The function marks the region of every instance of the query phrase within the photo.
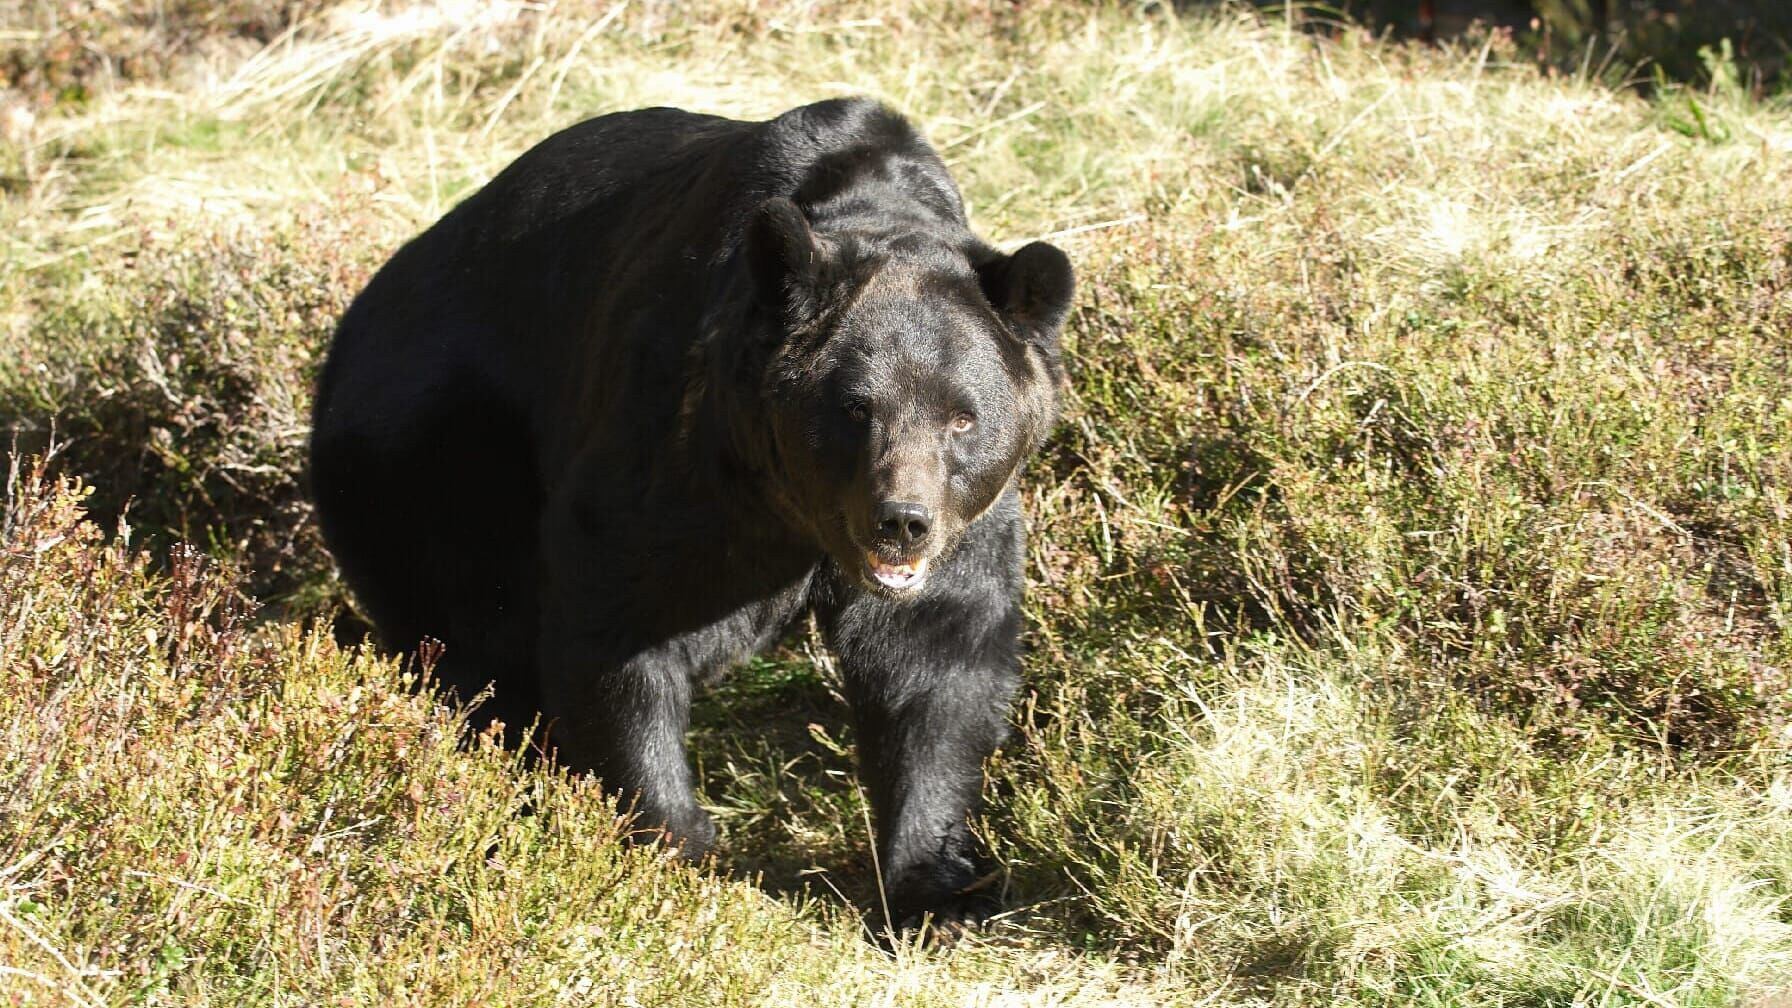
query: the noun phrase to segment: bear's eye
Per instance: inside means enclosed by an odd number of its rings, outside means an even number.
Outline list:
[[[949,426],[950,430],[955,433],[966,433],[976,425],[976,417],[971,412],[961,411],[953,416]]]
[[[868,406],[863,400],[848,400],[844,406],[844,410],[849,417],[856,422],[862,423],[868,420],[870,416],[870,411]]]

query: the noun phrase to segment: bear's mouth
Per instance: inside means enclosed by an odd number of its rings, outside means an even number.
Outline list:
[[[866,552],[865,557],[865,567],[872,579],[881,586],[896,591],[908,591],[919,588],[924,581],[929,560],[926,556],[895,563],[887,562],[877,552]]]

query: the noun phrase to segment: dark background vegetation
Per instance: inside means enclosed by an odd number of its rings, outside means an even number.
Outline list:
[[[1334,8],[1344,17],[1406,34],[1448,39],[1466,33],[1476,22],[1513,32],[1520,44],[1548,66],[1572,70],[1588,63],[1603,73],[1644,85],[1661,78],[1705,87],[1712,82],[1712,55],[1721,53],[1726,42],[1745,85],[1759,95],[1784,88],[1792,61],[1792,5],[1769,0],[1437,0],[1429,6],[1420,0],[1340,0]],[[1433,21],[1426,24],[1427,5]]]
[[[1771,0],[1434,0],[1336,0],[1332,2],[1249,0],[1267,12],[1294,11],[1311,23],[1355,23],[1401,35],[1448,41],[1488,28],[1508,32],[1543,65],[1569,72],[1590,67],[1605,78],[1645,85],[1660,79],[1702,86],[1712,83],[1713,63],[1720,57],[1733,62],[1743,85],[1760,95],[1785,87],[1792,64],[1792,5]],[[33,104],[85,101],[97,88],[165,73],[180,56],[199,50],[244,49],[264,44],[331,5],[323,0],[0,0],[0,89],[11,89]],[[991,0],[1026,16],[1029,0]],[[1177,0],[1177,8],[1220,6],[1211,0]]]

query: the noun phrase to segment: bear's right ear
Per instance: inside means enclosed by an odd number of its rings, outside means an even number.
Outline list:
[[[811,317],[817,308],[817,290],[823,267],[823,250],[802,211],[789,198],[775,197],[764,202],[753,215],[746,238],[746,252],[758,296],[763,304],[785,313],[788,320],[799,323]]]
[[[998,256],[976,267],[983,290],[990,303],[1033,338],[1055,345],[1057,334],[1068,314],[1074,294],[1074,275],[1069,259],[1061,250],[1045,242],[1035,241],[1023,247],[1010,256]]]

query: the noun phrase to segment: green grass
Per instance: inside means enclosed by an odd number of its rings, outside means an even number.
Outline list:
[[[1173,19],[1129,6],[741,3],[690,14],[665,6],[328,8],[265,46],[197,46],[154,74],[51,110],[0,145],[0,419],[26,451],[57,445],[49,473],[11,478],[0,578],[0,993],[23,1004],[939,1004],[1756,1005],[1792,987],[1792,779],[1787,676],[1792,640],[1792,108],[1719,84],[1640,97],[1576,77],[1545,78],[1498,36],[1435,51],[1219,11]],[[725,832],[720,862],[701,872],[613,844],[613,816],[588,783],[521,765],[409,690],[409,672],[333,642],[324,629],[346,602],[309,523],[301,467],[309,383],[336,314],[385,255],[537,139],[586,115],[655,103],[753,117],[849,91],[879,95],[915,117],[953,165],[979,228],[1006,246],[1048,234],[1074,254],[1082,290],[1065,342],[1073,380],[1064,423],[1028,477],[1030,658],[1013,741],[993,762],[982,831],[1003,863],[1007,915],[956,950],[879,952],[863,939],[859,912],[876,904],[865,815],[833,668],[805,634],[739,671],[700,704],[692,738],[706,799]]]

